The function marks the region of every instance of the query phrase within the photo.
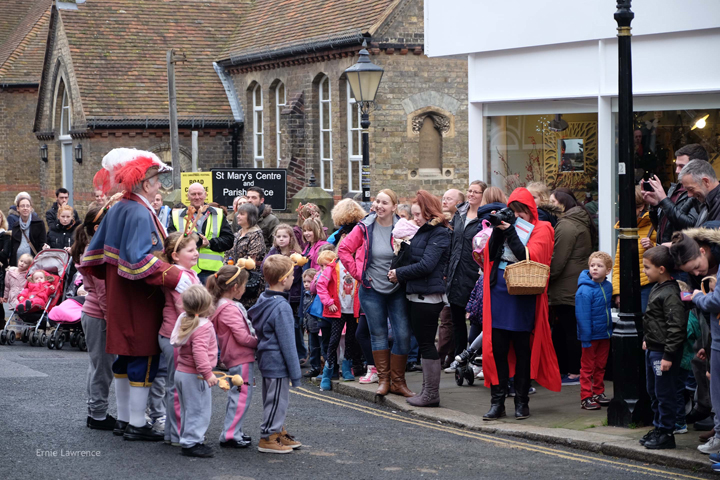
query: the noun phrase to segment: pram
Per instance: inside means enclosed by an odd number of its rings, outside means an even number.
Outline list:
[[[38,252],[27,272],[26,279],[30,278],[35,271],[44,270],[48,275],[54,287],[54,291],[50,296],[42,312],[26,312],[22,313],[14,312],[0,333],[0,345],[5,344],[12,345],[18,339],[31,345],[45,346],[51,338],[50,325],[48,321],[48,314],[51,309],[63,300],[65,291],[65,279],[71,260],[70,254],[62,249],[48,249]],[[61,329],[56,328],[54,333]]]
[[[69,297],[50,311],[48,316],[50,328],[54,328],[53,334],[47,338],[47,348],[54,349],[61,350],[68,339],[71,347],[77,346],[80,351],[87,351],[87,345],[81,323],[82,306],[86,297],[81,296]]]

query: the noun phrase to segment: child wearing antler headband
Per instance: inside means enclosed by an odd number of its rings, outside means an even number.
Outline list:
[[[174,289],[163,289],[165,296],[165,306],[163,310],[163,322],[158,335],[158,341],[165,361],[167,365],[167,376],[165,380],[165,405],[166,417],[164,435],[164,441],[178,446],[180,440],[181,420],[179,415],[180,409],[179,399],[176,390],[174,379],[176,371],[176,352],[170,341],[171,334],[178,318],[184,312],[181,294]],[[187,274],[192,284],[197,285],[201,283],[192,267],[196,265],[199,255],[197,244],[198,236],[194,233],[186,234],[179,232],[173,232],[165,239],[163,252],[158,254],[159,258],[167,263],[173,264]]]
[[[240,375],[246,383],[241,387],[233,386],[229,391],[225,418],[220,436],[220,447],[245,448],[250,445],[251,438],[243,433],[243,424],[250,406],[253,393],[255,352],[258,341],[253,327],[242,304],[236,300],[242,298],[249,275],[248,271],[256,268],[253,259],[238,259],[235,264],[222,267],[218,272],[208,277],[206,286],[215,301],[216,309],[210,319],[217,333],[221,354],[221,361],[228,367],[228,376]]]
[[[294,272],[294,281],[289,293],[289,301],[295,317],[295,328],[296,344],[301,363],[301,365],[305,363],[307,354],[307,350],[304,343],[303,332],[301,325],[300,316],[298,313],[302,296],[302,268],[306,261],[303,256],[304,262],[296,264]],[[277,254],[289,257],[294,254],[299,255],[302,251],[294,235],[292,226],[285,224],[280,224],[275,229],[273,235],[273,246],[268,254],[265,258]]]

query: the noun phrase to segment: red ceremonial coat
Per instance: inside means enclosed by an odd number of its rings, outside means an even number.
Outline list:
[[[107,316],[106,353],[130,356],[150,356],[160,353],[157,336],[163,321],[163,308],[165,304],[165,296],[162,287],[174,289],[179,281],[182,272],[177,267],[163,262],[153,255],[154,251],[162,250],[166,232],[154,213],[140,198],[133,194],[126,194],[124,199],[108,210],[83,257],[80,270],[83,275],[91,275],[106,281]]]
[[[549,390],[559,392],[562,384],[552,340],[549,322],[547,284],[545,291],[536,297],[535,326],[531,336],[531,379],[535,379],[538,383]],[[550,266],[554,245],[554,230],[550,223],[538,220],[536,205],[530,192],[524,188],[517,188],[511,195],[508,202],[519,201],[532,211],[534,228],[528,241],[527,246],[531,260]],[[484,258],[483,303],[483,371],[485,378],[485,386],[498,385],[498,377],[492,347],[492,320],[490,280],[493,263],[490,258],[488,241]],[[514,377],[515,363],[515,355],[512,345],[509,354],[510,377]]]

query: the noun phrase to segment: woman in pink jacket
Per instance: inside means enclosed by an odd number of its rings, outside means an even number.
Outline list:
[[[163,321],[158,336],[158,343],[167,364],[167,377],[165,381],[165,405],[166,417],[164,433],[164,441],[176,446],[180,443],[181,413],[180,403],[174,383],[178,352],[171,344],[170,337],[179,316],[184,312],[181,295],[174,289],[163,289],[165,296],[165,305],[163,309]],[[175,265],[187,274],[193,284],[201,284],[198,276],[192,269],[197,263],[199,256],[196,243],[199,237],[194,233],[184,237],[182,232],[173,232],[165,239],[163,252],[160,256],[163,261]]]
[[[240,387],[234,386],[229,390],[224,423],[220,438],[220,447],[247,448],[251,443],[251,438],[243,434],[243,423],[250,405],[252,397],[254,380],[253,376],[255,353],[258,341],[253,327],[242,304],[234,300],[241,298],[245,290],[245,285],[249,277],[244,259],[239,259],[235,265],[224,266],[207,280],[207,288],[213,297],[216,304],[216,310],[210,318],[217,334],[220,345],[221,360],[228,368],[228,376],[239,374],[244,380],[244,385]]]
[[[184,313],[178,318],[171,335],[171,344],[178,349],[177,365],[174,379],[181,406],[181,419],[180,442],[182,455],[194,457],[213,457],[214,453],[211,447],[204,445],[204,437],[210,422],[212,409],[212,396],[210,388],[219,382],[212,369],[217,365],[218,348],[213,324],[207,317],[212,311],[213,301],[206,289],[200,285],[191,285],[182,295]]]
[[[358,296],[369,326],[374,361],[378,376],[378,388],[375,394],[385,396],[388,392],[408,397],[415,396],[406,385],[405,376],[406,361],[410,348],[410,330],[404,286],[390,281],[388,276],[394,256],[392,230],[398,218],[395,214],[398,202],[397,196],[392,190],[384,189],[377,193],[374,205],[376,211],[357,224],[347,237],[339,244],[338,255],[342,263],[353,278],[360,282]],[[391,353],[388,341],[388,317],[392,328],[394,339]]]

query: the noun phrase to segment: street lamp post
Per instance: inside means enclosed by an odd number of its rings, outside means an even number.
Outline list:
[[[645,400],[644,363],[641,346],[642,322],[637,220],[635,208],[635,184],[633,144],[633,103],[632,96],[631,23],[635,15],[631,10],[631,0],[617,0],[617,10],[614,16],[618,26],[619,88],[618,128],[619,146],[618,170],[620,191],[620,226],[618,238],[620,243],[620,313],[612,337],[614,395],[607,412],[608,424],[612,426],[627,426],[631,423],[646,423],[648,407]]]
[[[363,202],[370,202],[370,174],[369,151],[369,138],[368,129],[370,125],[369,114],[375,107],[375,98],[384,70],[370,61],[365,40],[362,49],[359,53],[359,59],[357,63],[345,70],[346,78],[350,85],[353,95],[361,111],[362,145],[362,174],[361,185]]]

